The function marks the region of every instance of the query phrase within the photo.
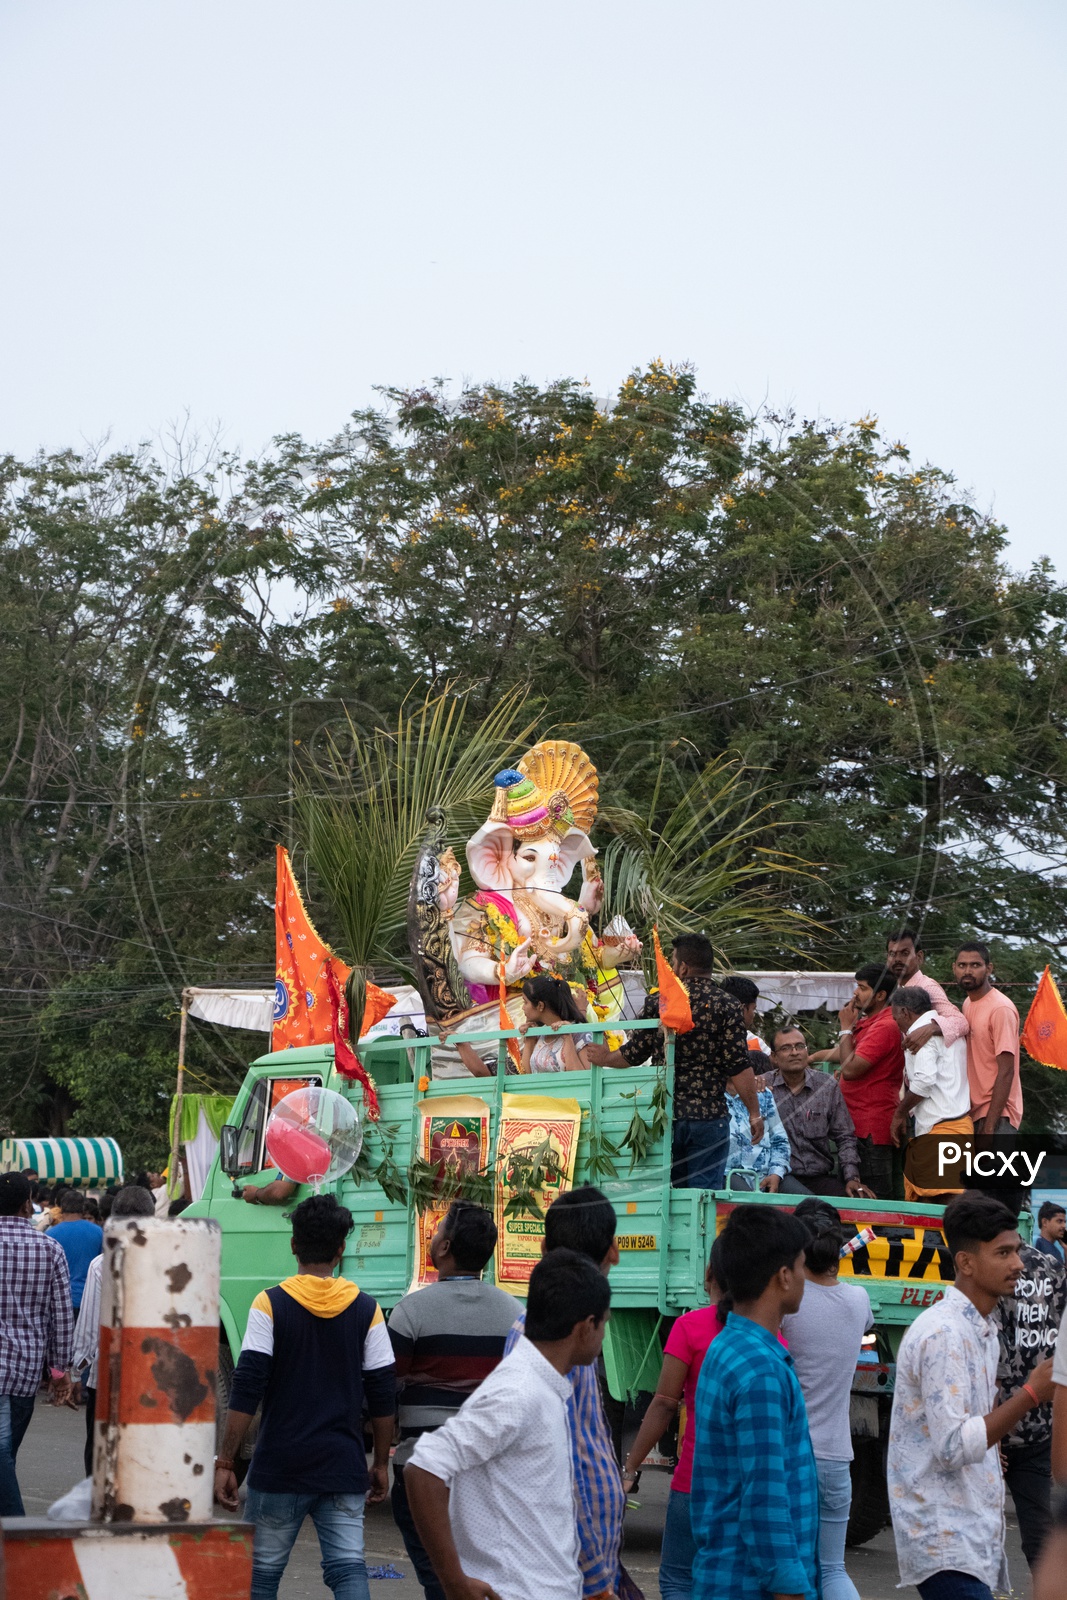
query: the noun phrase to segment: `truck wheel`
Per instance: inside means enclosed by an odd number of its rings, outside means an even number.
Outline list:
[[[851,1468],[852,1488],[852,1501],[846,1539],[847,1546],[861,1545],[874,1537],[884,1528],[890,1517],[885,1471],[884,1448],[882,1439],[854,1438],[853,1445],[855,1453]]]

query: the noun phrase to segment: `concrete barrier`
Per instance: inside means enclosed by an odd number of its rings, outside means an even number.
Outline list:
[[[91,1523],[60,1523],[45,1519],[13,1518],[0,1522],[0,1600],[249,1600],[254,1531],[248,1523],[213,1521],[216,1372],[218,1358],[220,1233],[214,1222],[131,1218],[109,1221],[105,1230]]]
[[[252,1564],[252,1527],[238,1523],[187,1524],[181,1528],[139,1528],[132,1524],[64,1525],[40,1519],[5,1519],[2,1525],[7,1600],[249,1600]]]
[[[92,1517],[95,1522],[174,1523],[211,1520],[213,1499],[221,1234],[216,1223],[131,1217],[109,1221],[105,1227],[101,1293],[101,1325],[94,1447]]]

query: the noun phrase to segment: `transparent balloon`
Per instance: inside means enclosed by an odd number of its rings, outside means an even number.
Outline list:
[[[281,1099],[268,1120],[266,1132],[266,1150],[269,1161],[287,1178],[297,1183],[310,1185],[317,1191],[344,1176],[354,1165],[362,1149],[363,1133],[358,1114],[349,1100],[332,1090],[311,1086],[293,1091]]]

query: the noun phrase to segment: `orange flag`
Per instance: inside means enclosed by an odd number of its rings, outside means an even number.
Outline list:
[[[273,1051],[319,1044],[335,1044],[335,1064],[342,1075],[360,1081],[364,1086],[367,1111],[373,1119],[379,1112],[373,1084],[349,1046],[347,1004],[343,996],[350,970],[319,937],[306,912],[286,849],[278,845],[276,855],[276,975],[272,1041]],[[361,1034],[365,1033],[395,1005],[397,998],[369,982]]]
[[[661,1020],[666,1027],[679,1034],[691,1031],[694,1026],[688,992],[663,955],[657,928],[653,927],[653,937],[659,992],[659,1007]]]
[[[1054,979],[1046,965],[1027,1016],[1022,1035],[1022,1044],[1032,1059],[1049,1067],[1067,1071],[1067,1012]]]

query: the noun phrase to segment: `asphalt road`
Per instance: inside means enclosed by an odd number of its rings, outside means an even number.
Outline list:
[[[18,1471],[27,1515],[40,1516],[81,1477],[84,1413],[58,1409],[41,1399],[19,1456]],[[659,1600],[658,1571],[659,1545],[669,1481],[667,1472],[645,1470],[639,1490],[640,1509],[627,1514],[625,1563],[648,1600]],[[366,1532],[367,1567],[391,1568],[404,1575],[399,1578],[371,1577],[373,1600],[422,1600],[422,1591],[414,1577],[387,1505],[369,1509]],[[887,1530],[870,1543],[848,1553],[848,1568],[863,1600],[916,1600],[917,1590],[900,1590],[891,1533]],[[321,1600],[328,1592],[322,1582],[317,1541],[309,1523],[300,1535],[281,1587],[280,1600]],[[1025,1592],[1029,1586],[1009,1497],[1009,1562],[1017,1592]]]

